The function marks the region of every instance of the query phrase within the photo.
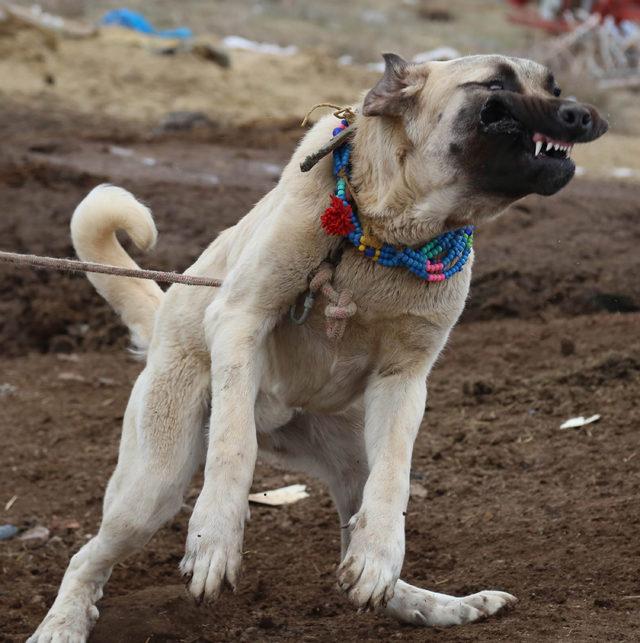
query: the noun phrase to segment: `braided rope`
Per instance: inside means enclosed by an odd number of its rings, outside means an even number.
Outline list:
[[[11,263],[18,265],[25,265],[37,268],[69,272],[88,272],[151,280],[162,283],[176,283],[187,285],[218,287],[222,286],[222,280],[195,276],[172,272],[140,269],[133,269],[104,264],[67,259],[0,251],[0,262]]]

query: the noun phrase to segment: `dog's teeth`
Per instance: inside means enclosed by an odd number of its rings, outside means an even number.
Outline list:
[[[547,142],[546,147],[546,151],[549,151],[553,149],[553,143],[549,142]]]
[[[543,142],[541,141],[538,141],[536,142],[535,153],[536,158],[542,150]]]
[[[557,144],[554,145],[554,149],[557,151],[559,151],[561,148],[560,144],[555,143]]]

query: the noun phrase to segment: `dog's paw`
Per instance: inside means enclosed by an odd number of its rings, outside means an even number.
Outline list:
[[[456,597],[433,592],[412,586],[402,581],[397,582],[394,595],[385,608],[385,612],[389,615],[404,623],[422,626],[438,627],[442,628],[466,624],[483,619],[515,604],[517,599],[513,596],[505,592],[490,590],[480,592],[464,597]]]
[[[180,572],[187,578],[188,590],[199,605],[204,601],[211,602],[217,599],[227,585],[235,592],[239,577],[242,555],[243,522],[239,520],[231,521],[210,517],[205,521],[200,519],[196,509],[190,521],[185,555],[180,564]]]
[[[367,530],[364,514],[356,514],[350,521],[349,527],[352,531],[350,544],[343,561],[338,569],[338,586],[359,609],[374,609],[387,603],[393,597],[394,589],[400,573],[404,556],[404,534],[402,526],[381,530]]]
[[[52,608],[33,635],[27,639],[27,643],[85,643],[99,615],[98,610],[94,605],[83,606],[77,605],[64,610]]]

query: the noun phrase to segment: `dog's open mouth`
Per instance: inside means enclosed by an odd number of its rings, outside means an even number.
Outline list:
[[[533,152],[534,159],[539,157],[563,160],[570,157],[573,147],[572,143],[555,140],[541,133],[535,132],[531,139],[534,145]]]

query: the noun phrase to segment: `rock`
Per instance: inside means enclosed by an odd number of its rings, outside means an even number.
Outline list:
[[[161,132],[172,131],[188,131],[196,128],[205,127],[212,127],[212,122],[203,112],[181,111],[175,111],[167,114],[157,129]]]
[[[575,344],[572,340],[567,338],[562,338],[560,346],[561,354],[564,356],[569,356],[575,354]]]
[[[16,536],[18,532],[18,528],[13,525],[7,524],[3,524],[5,525],[0,525],[0,541],[9,540]]]

